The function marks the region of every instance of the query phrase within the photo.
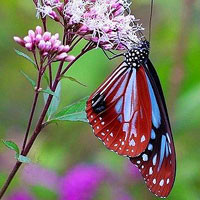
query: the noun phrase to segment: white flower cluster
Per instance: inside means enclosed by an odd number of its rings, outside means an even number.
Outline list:
[[[133,43],[139,43],[140,39],[137,34],[138,31],[143,30],[141,26],[136,25],[135,17],[128,12],[130,4],[127,0],[69,0],[65,6],[63,12],[65,16],[68,20],[69,24],[77,24],[81,25],[77,33],[84,35],[86,39],[91,40],[97,43],[97,46],[101,46],[105,49],[125,49],[126,47],[131,48]],[[126,46],[125,48],[124,42],[126,42]]]
[[[42,5],[38,0],[37,13],[38,17],[40,14],[42,17],[49,16],[54,19],[58,19],[58,15],[56,13],[53,9],[59,10],[59,14],[62,16],[66,23],[65,24],[73,30],[75,34],[79,34],[86,39],[94,42],[102,48],[107,49],[115,49],[119,50],[127,48],[131,49],[134,44],[140,43],[140,37],[138,37],[138,31],[144,30],[141,26],[137,24],[137,21],[134,16],[130,14],[130,7],[131,3],[127,0],[69,0],[65,2],[65,5],[58,0],[42,0]]]
[[[59,1],[61,0],[38,0],[37,3],[36,9],[37,11],[36,16],[38,19],[40,15],[40,13],[43,18],[47,16],[49,16],[54,19],[57,20],[58,17],[55,11],[53,10],[56,8],[60,8],[63,4]]]

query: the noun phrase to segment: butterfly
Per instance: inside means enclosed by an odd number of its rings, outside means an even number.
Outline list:
[[[88,120],[93,129],[94,133],[103,143],[108,149],[117,153],[117,154],[129,157],[132,163],[138,167],[149,189],[156,195],[160,197],[166,197],[170,192],[174,183],[176,168],[176,160],[175,151],[169,119],[165,102],[160,82],[156,72],[148,57],[149,55],[149,44],[145,39],[131,49],[124,53],[124,60],[87,100],[86,111]]]

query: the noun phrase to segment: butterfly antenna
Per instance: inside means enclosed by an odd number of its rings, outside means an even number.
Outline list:
[[[149,42],[150,44],[151,37],[152,23],[153,9],[154,4],[154,0],[151,0],[150,12],[150,16],[149,27]]]

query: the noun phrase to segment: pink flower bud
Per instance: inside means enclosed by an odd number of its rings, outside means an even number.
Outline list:
[[[41,55],[43,56],[47,56],[48,54],[48,52],[45,52]]]
[[[25,44],[26,43],[31,43],[32,41],[30,37],[28,36],[24,37]]]
[[[109,26],[104,26],[103,29],[104,32],[106,33],[110,31],[111,31]]]
[[[45,44],[45,48],[44,51],[48,52],[51,48],[51,42],[47,41]]]
[[[45,41],[44,40],[40,40],[39,45],[38,43],[38,47],[42,52],[45,48]]]
[[[124,8],[122,7],[118,7],[120,8],[113,13],[113,14],[115,17],[121,14],[122,12],[123,14]]]
[[[52,38],[49,40],[52,44],[53,45],[56,41],[56,39],[54,35],[50,37]]]
[[[63,52],[65,53],[62,53],[56,56],[55,59],[61,61],[59,60],[63,60],[67,57],[67,53]]]
[[[54,20],[59,22],[60,20],[59,16],[57,14],[55,11],[52,11],[49,15],[53,20],[54,18]]]
[[[64,45],[60,45],[57,50],[58,52],[59,53],[64,52]]]
[[[46,41],[50,40],[51,38],[51,33],[49,32],[45,32],[43,35],[43,40]]]
[[[79,28],[78,32],[81,34],[86,34],[84,33],[88,32],[88,27],[84,25],[83,25]]]
[[[64,4],[60,5],[62,6],[57,7],[58,12],[61,14],[63,14]]]
[[[93,37],[90,39],[94,42],[98,42],[99,40],[99,38],[97,37]]]
[[[59,34],[57,33],[54,35],[57,40],[59,39]]]
[[[117,8],[122,5],[118,2],[118,3],[111,4],[113,5],[110,7],[115,8]]]
[[[36,45],[37,44],[41,41],[39,40],[42,40],[42,35],[41,34],[37,34],[35,40]]]
[[[63,50],[66,52],[68,52],[70,49],[69,45],[65,45]]]
[[[66,61],[70,62],[74,60],[75,60],[76,57],[72,55],[70,55],[66,57],[65,60]]]
[[[35,30],[35,34],[38,35],[38,34],[42,35],[43,31],[41,27],[39,26],[37,26]]]
[[[32,51],[34,48],[32,43],[26,43],[25,46],[29,51]]]
[[[28,33],[28,35],[31,39],[33,41],[35,37],[35,32],[33,30],[29,30]]]
[[[56,49],[61,45],[61,41],[57,40],[56,40],[53,46],[54,49]]]
[[[22,46],[25,47],[25,43],[24,40],[23,40],[20,38],[16,36],[13,37],[13,38],[15,42],[16,42]]]

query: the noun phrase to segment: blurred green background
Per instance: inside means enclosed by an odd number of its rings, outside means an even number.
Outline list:
[[[151,37],[151,52],[150,57],[159,75],[162,84],[168,107],[172,126],[177,155],[177,174],[174,187],[168,199],[195,200],[200,199],[200,164],[199,160],[200,150],[200,62],[200,5],[198,1],[192,0],[175,1],[171,0],[166,1],[159,0],[155,1]],[[35,77],[35,72],[30,63],[15,54],[14,48],[21,49],[12,39],[14,35],[24,37],[29,29],[34,29],[36,25],[41,25],[40,20],[35,18],[35,8],[32,1],[22,0],[15,1],[2,1],[0,8],[0,19],[1,23],[0,34],[0,139],[6,139],[15,141],[20,146],[21,146],[30,110],[33,94],[31,86],[20,73],[21,69],[32,77]],[[114,153],[107,150],[99,140],[94,136],[90,127],[87,123],[77,123],[63,122],[58,124],[53,124],[44,129],[43,133],[39,136],[29,155],[34,163],[50,170],[54,171],[61,176],[70,168],[80,163],[97,163],[103,165],[115,173],[122,178],[124,177],[122,170],[127,159],[118,156]],[[109,61],[104,55],[101,50],[93,50],[77,62],[70,70],[68,75],[77,79],[88,86],[86,88],[68,80],[62,80],[62,91],[60,108],[92,93],[112,70],[118,65],[120,59]],[[14,153],[10,151],[0,143],[0,185],[2,185],[15,162]],[[141,19],[141,22],[146,29],[146,35],[148,35],[150,1],[146,0],[135,0],[133,4],[132,11],[136,17]],[[147,189],[144,182],[142,181],[134,187],[130,183],[124,185],[126,191],[135,199],[157,199]],[[30,185],[26,185],[27,189],[37,199],[56,199],[56,195],[48,190],[34,187]],[[9,188],[7,195],[11,194],[16,189],[25,185],[21,177],[21,169]],[[98,192],[98,200],[108,199],[105,188]],[[49,29],[53,33],[57,32],[58,27],[54,23],[50,23]],[[43,104],[42,95],[36,114],[37,116]]]

